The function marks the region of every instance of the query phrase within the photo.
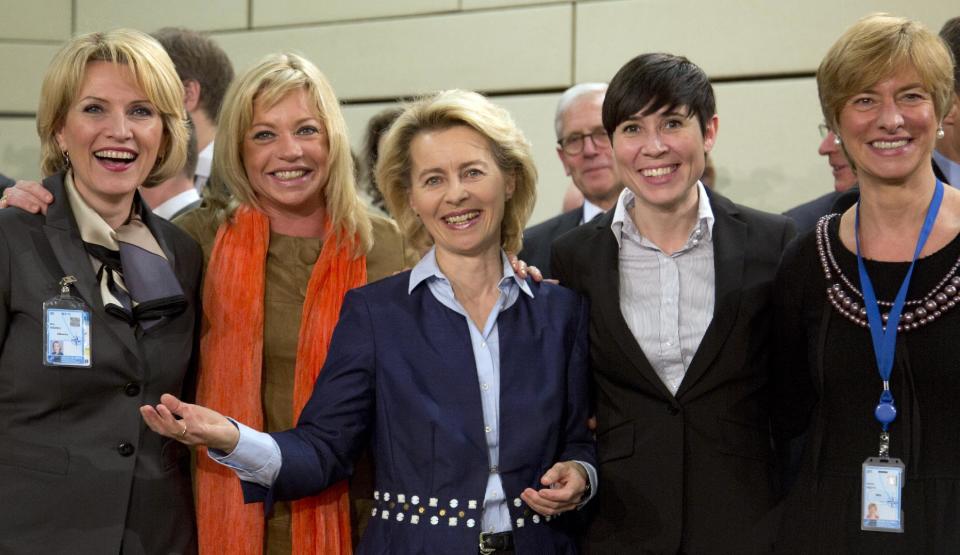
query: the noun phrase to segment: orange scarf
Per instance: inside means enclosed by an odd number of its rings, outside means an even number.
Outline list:
[[[198,403],[213,408],[256,429],[263,429],[261,386],[263,344],[265,269],[270,231],[268,218],[257,210],[244,206],[237,210],[232,222],[220,225],[206,274],[203,295],[203,307],[209,328],[201,339]],[[312,392],[315,380],[323,365],[345,292],[366,282],[366,257],[352,257],[352,244],[328,233],[310,278],[302,313],[295,370],[293,417],[295,423]],[[262,504],[243,504],[240,483],[233,471],[209,459],[204,449],[197,454],[197,515],[200,553],[262,554],[265,520]],[[319,495],[293,502],[291,508],[293,554],[351,554],[350,505],[347,483],[345,479],[333,485]]]

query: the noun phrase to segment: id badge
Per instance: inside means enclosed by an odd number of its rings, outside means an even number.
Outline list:
[[[905,466],[899,459],[871,457],[862,464],[862,485],[861,530],[870,531],[903,533],[902,493]]]
[[[91,312],[82,299],[69,295],[69,285],[76,281],[71,275],[61,280],[61,294],[48,300],[43,303],[43,365],[54,367],[75,367],[88,368],[92,366],[91,338]]]

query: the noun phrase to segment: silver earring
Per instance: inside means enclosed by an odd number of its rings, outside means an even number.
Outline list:
[[[71,163],[70,159],[69,154],[68,152],[64,150],[63,153],[64,159],[65,169],[69,169],[71,167]]]
[[[937,131],[936,134],[937,139],[943,139],[945,135],[945,134],[944,130],[942,126],[943,125],[939,126]]]
[[[834,137],[833,141],[836,146],[838,146],[842,144],[842,140],[841,140],[840,136],[835,134]]]

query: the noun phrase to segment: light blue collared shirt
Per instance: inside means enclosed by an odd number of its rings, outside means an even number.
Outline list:
[[[511,531],[511,519],[499,470],[499,455],[500,352],[497,320],[499,314],[513,305],[521,293],[533,297],[533,292],[525,281],[516,276],[505,254],[501,252],[503,275],[498,285],[500,294],[482,329],[478,329],[456,297],[451,284],[436,263],[435,249],[431,249],[412,270],[409,279],[408,294],[425,282],[435,300],[464,317],[468,325],[480,387],[485,437],[487,442],[490,472],[483,502],[482,530],[488,532]],[[240,431],[240,439],[234,451],[228,455],[208,449],[209,455],[216,461],[233,469],[241,480],[252,482],[268,487],[275,481],[282,463],[280,448],[269,434],[256,431],[240,423],[236,423]],[[580,504],[586,503],[596,493],[597,477],[595,468],[588,463],[576,461],[586,470],[591,488],[590,496]]]

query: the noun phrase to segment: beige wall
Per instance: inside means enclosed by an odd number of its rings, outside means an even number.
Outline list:
[[[687,55],[715,78],[721,129],[714,157],[718,172],[717,188],[741,203],[778,212],[829,190],[832,179],[825,162],[817,156],[819,112],[812,75],[822,55],[844,27],[871,11],[885,10],[920,19],[934,29],[960,11],[944,0],[917,0],[908,4],[891,0],[808,0],[804,2],[772,2],[768,0],[597,0],[593,1],[495,0],[207,0],[138,0],[0,0],[0,75],[6,76],[0,97],[0,172],[19,177],[36,176],[39,152],[33,120],[41,78],[48,61],[65,38],[77,33],[128,25],[148,31],[170,24],[208,31],[221,43],[240,70],[267,52],[290,48],[308,55],[329,76],[343,101],[354,144],[358,147],[367,118],[396,98],[451,87],[476,89],[492,95],[509,109],[532,143],[541,178],[535,222],[557,213],[567,181],[554,151],[553,112],[560,91],[577,81],[607,81],[626,60],[644,51],[666,51]]]

